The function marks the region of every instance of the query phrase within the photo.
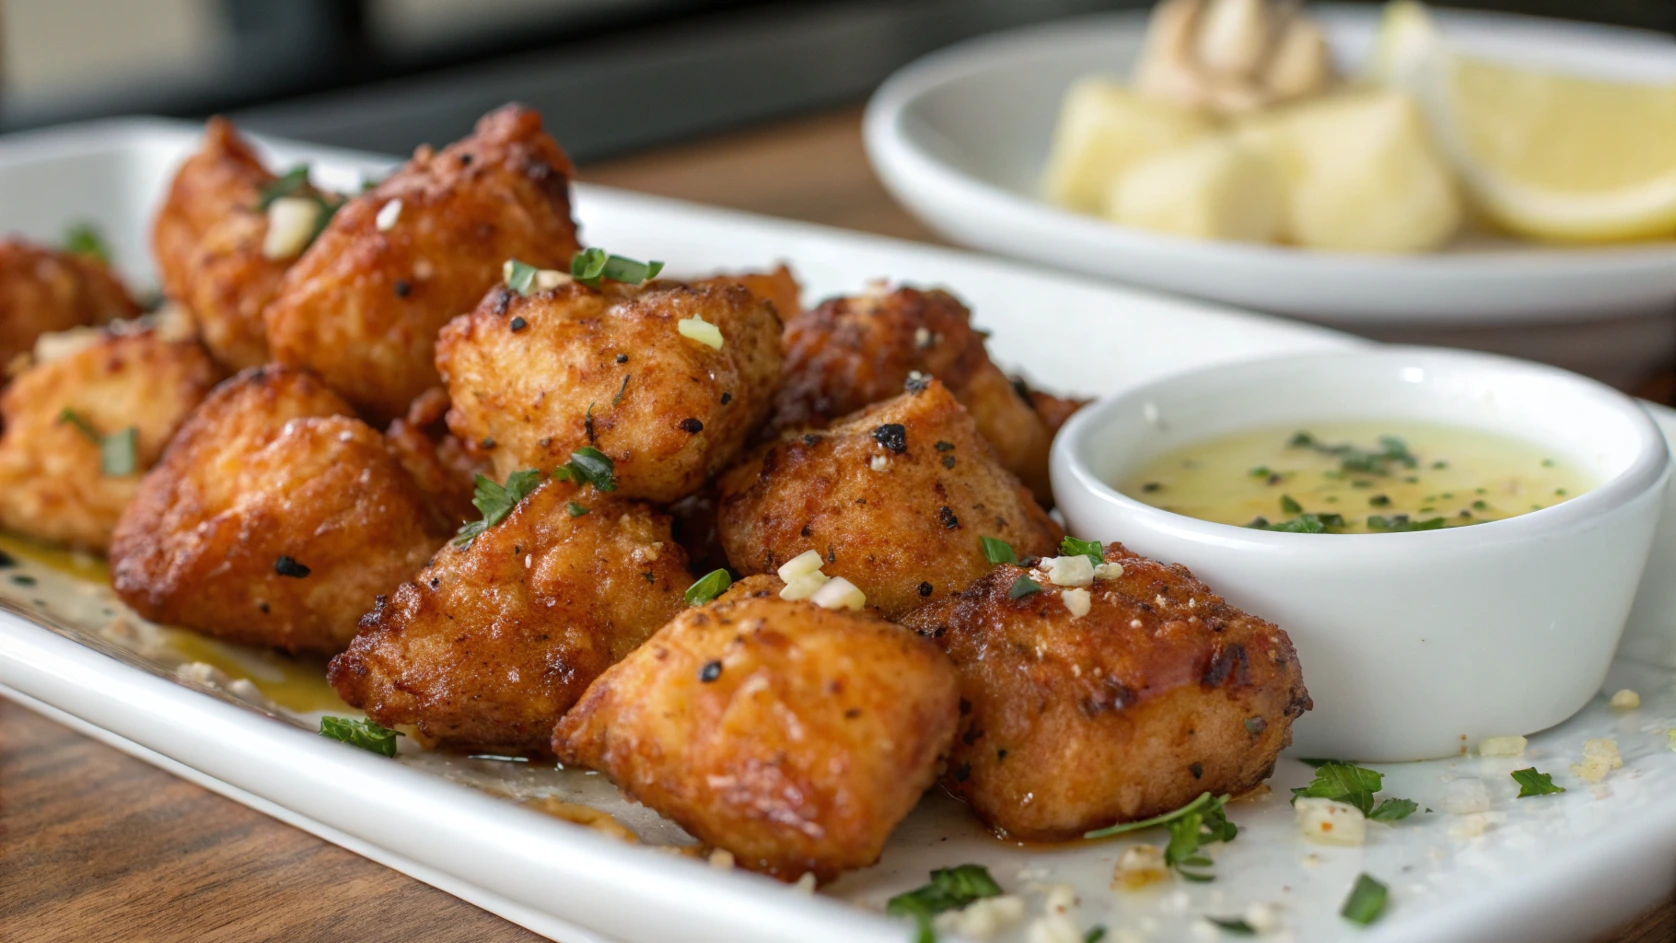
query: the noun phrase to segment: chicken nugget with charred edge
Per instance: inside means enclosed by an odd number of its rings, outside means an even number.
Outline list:
[[[955,677],[944,655],[912,633],[872,616],[779,599],[780,580],[762,576],[745,579],[713,603],[684,611],[639,649],[597,679],[553,732],[553,746],[562,761],[604,771],[631,797],[669,818],[702,841],[731,851],[740,866],[790,882],[809,872],[822,882],[876,861],[888,836],[935,778],[938,760],[949,748],[958,715]]]
[[[670,536],[670,517],[645,504],[550,479],[528,496],[505,519],[465,544],[444,546],[431,563],[362,618],[360,635],[330,666],[329,680],[344,699],[383,725],[416,724],[425,737],[446,749],[544,755],[549,751],[553,726],[599,674],[635,649],[686,606],[682,596],[691,582],[683,552]]]
[[[0,383],[4,383],[4,370],[17,356],[29,353],[40,335],[137,316],[141,310],[122,283],[97,259],[36,245],[21,239],[0,239]]]
[[[121,513],[139,490],[142,475],[157,462],[173,435],[222,375],[196,340],[170,340],[157,330],[145,329],[121,335],[89,331],[91,342],[57,359],[29,366],[0,396],[4,433],[0,438],[0,526],[44,541],[96,552],[106,551]],[[102,453],[102,440],[114,437],[110,461]]]
[[[469,309],[501,278],[504,264],[513,257],[539,268],[566,270],[579,247],[570,213],[569,183],[574,171],[564,151],[543,130],[537,112],[510,104],[481,118],[473,134],[435,153],[426,147],[369,193],[348,202],[290,272],[266,314],[268,339],[276,361],[310,368],[359,409],[382,422],[400,415],[413,400],[440,381],[433,358],[438,330],[452,318]]]
[[[734,460],[769,408],[781,371],[780,322],[772,306],[733,281],[693,286],[664,282],[640,288],[607,281],[599,289],[571,281],[527,297],[504,287],[493,289],[473,313],[454,319],[441,333],[436,356],[453,404],[448,419],[452,432],[486,453],[500,478],[521,467],[551,468],[565,463],[576,450],[592,446],[612,458],[618,494],[667,504],[692,493]],[[682,333],[681,323],[699,321],[720,333],[720,348]]]
[[[235,642],[333,655],[349,644],[361,614],[423,565],[453,527],[434,517],[416,485],[388,453],[382,435],[354,417],[348,405],[308,372],[274,365],[243,372],[216,389],[182,427],[117,524],[110,551],[113,587],[143,617]]]
[[[785,375],[767,431],[822,426],[900,392],[914,371],[941,380],[970,412],[980,431],[993,447],[1002,465],[1025,483],[1044,506],[1052,505],[1047,458],[1053,435],[1028,399],[988,357],[982,335],[971,327],[969,310],[957,299],[944,291],[902,287],[831,299],[787,322]]]
[[[1312,706],[1288,635],[1274,625],[1229,606],[1182,566],[1159,563],[1111,545],[1104,559],[1123,568],[1120,576],[1103,567],[1085,588],[1054,586],[1045,568],[1001,565],[964,592],[910,614],[902,622],[933,640],[951,657],[961,678],[962,720],[942,783],[992,827],[1019,838],[1044,841],[1073,839],[1090,830],[1170,812],[1203,793],[1236,794],[1261,784],[1291,739],[1291,723]],[[1018,582],[1027,576],[1040,590]]]
[[[164,294],[187,307],[206,345],[217,360],[233,371],[259,365],[269,359],[263,311],[277,293],[291,259],[269,259],[263,251],[268,228],[267,213],[257,207],[262,189],[277,179],[229,121],[216,116],[207,123],[202,144],[179,168],[152,226],[152,247]]]
[[[768,573],[808,550],[818,551],[825,562],[825,574],[849,578],[888,619],[962,589],[991,569],[980,538],[988,536],[1008,542],[1020,557],[1051,553],[1062,537],[1061,530],[996,458],[966,410],[939,381],[929,381],[916,389],[870,407],[820,432],[787,432],[777,441],[762,446],[719,479],[719,534],[729,562],[741,573]]]
[[[411,404],[405,417],[393,421],[386,431],[386,442],[391,454],[413,479],[442,518],[451,521],[464,521],[478,516],[473,501],[476,475],[492,473],[490,466],[447,430],[445,422],[449,401],[445,390],[437,386],[423,394]]]

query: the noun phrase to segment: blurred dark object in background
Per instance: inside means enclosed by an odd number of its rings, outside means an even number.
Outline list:
[[[756,121],[860,100],[890,72],[927,51],[981,33],[1081,13],[1148,6],[1144,0],[0,0],[0,132],[134,112],[196,118],[227,112],[250,129],[329,144],[401,153],[421,141],[447,141],[467,131],[475,117],[506,100],[519,99],[542,111],[558,137],[580,161]],[[1676,0],[1480,0],[1462,5],[1676,32]]]

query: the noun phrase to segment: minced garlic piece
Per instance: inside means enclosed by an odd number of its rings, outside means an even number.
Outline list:
[[[1070,587],[1085,587],[1091,585],[1094,577],[1094,567],[1087,556],[1080,554],[1070,556],[1052,557],[1041,559],[1040,566],[1046,569],[1049,581],[1055,585]]]
[[[1068,914],[1078,901],[1075,886],[1061,883],[1047,886],[1043,888],[1043,907],[1045,913],[1054,914]]]
[[[1095,566],[1093,572],[1095,579],[1114,580],[1124,576],[1124,567],[1119,563],[1106,562]]]
[[[799,601],[809,599],[831,579],[818,571],[817,572],[800,576],[788,582],[780,593],[780,598],[790,601]]]
[[[1616,741],[1609,738],[1587,740],[1584,747],[1584,758],[1582,763],[1572,765],[1569,769],[1572,775],[1589,782],[1596,783],[1601,782],[1610,771],[1621,768],[1623,764]]]
[[[320,203],[316,199],[296,197],[282,197],[272,201],[267,209],[268,227],[263,244],[263,257],[276,260],[293,258],[301,253],[311,242],[322,211]]]
[[[1487,831],[1489,823],[1488,816],[1482,812],[1476,812],[1461,816],[1452,822],[1448,830],[1450,837],[1458,839],[1470,839],[1480,837]]]
[[[1621,689],[1610,698],[1610,706],[1615,709],[1626,710],[1639,708],[1641,703],[1638,693],[1630,689]]]
[[[375,224],[377,231],[386,232],[394,228],[401,214],[403,206],[401,199],[394,199],[385,203],[375,216]]]
[[[848,609],[852,611],[860,611],[866,606],[866,597],[860,589],[843,577],[836,577],[830,579],[816,590],[810,597],[810,601],[826,609],[834,610],[841,609]]]
[[[1032,921],[1026,934],[1028,943],[1084,943],[1083,933],[1071,918],[1063,914],[1051,913]]]
[[[735,856],[729,851],[718,847],[710,853],[707,860],[710,866],[722,870],[732,870],[735,866]]]
[[[1091,609],[1091,592],[1085,588],[1073,588],[1061,591],[1060,598],[1073,618],[1080,618],[1088,614]]]
[[[793,885],[793,889],[798,892],[808,895],[812,895],[817,887],[817,880],[814,872],[805,872]]]
[[[1169,871],[1165,863],[1162,849],[1154,845],[1138,844],[1125,849],[1115,866],[1111,886],[1115,890],[1135,890],[1169,878]]]
[[[789,583],[798,577],[818,572],[822,569],[824,561],[819,552],[814,550],[809,550],[802,553],[783,564],[776,570],[777,574],[782,581]]]
[[[1508,757],[1522,755],[1525,751],[1528,743],[1527,738],[1520,736],[1498,736],[1487,738],[1481,741],[1478,752],[1481,757]]]
[[[1323,798],[1305,798],[1296,799],[1295,805],[1297,825],[1304,838],[1319,843],[1341,845],[1361,845],[1365,843],[1366,831],[1366,820],[1362,812],[1354,806]]]
[[[1490,799],[1487,788],[1482,780],[1471,778],[1454,781],[1451,785],[1449,793],[1445,798],[1443,804],[1446,811],[1452,814],[1461,815],[1486,812],[1490,807]]]
[[[570,274],[556,270],[542,269],[537,271],[533,279],[533,285],[537,291],[547,291],[574,280]]]
[[[1281,927],[1281,920],[1278,910],[1274,905],[1263,902],[1254,902],[1247,907],[1242,916],[1247,925],[1259,935],[1272,933],[1278,931]]]
[[[694,317],[678,320],[677,328],[681,335],[718,350],[723,346],[723,336],[719,328],[700,317]]]
[[[877,455],[870,459],[869,466],[872,471],[879,472],[885,471],[889,468],[890,462],[888,457],[881,455]]]
[[[938,915],[935,920],[936,929],[942,933],[978,940],[989,939],[1005,927],[1022,919],[1025,913],[1025,901],[1019,896],[1006,894],[977,900],[960,910],[948,911]]]

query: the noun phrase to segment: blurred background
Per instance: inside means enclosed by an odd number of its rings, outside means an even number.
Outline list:
[[[399,0],[0,0],[0,133],[116,114],[144,113],[194,118],[226,112],[250,129],[331,144],[402,154],[421,141],[443,142],[462,134],[479,114],[511,98],[542,110],[554,132],[579,161],[592,161],[646,146],[862,100],[890,72],[931,49],[984,32],[1085,12],[1146,6],[1137,0]],[[1676,0],[1486,0],[1466,6],[1596,21],[1676,33]]]

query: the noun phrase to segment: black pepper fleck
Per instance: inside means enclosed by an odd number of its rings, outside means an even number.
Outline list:
[[[486,450],[491,450],[495,448],[496,442],[492,435],[484,438],[480,441],[480,448]]]
[[[287,555],[280,555],[276,560],[274,566],[275,573],[280,576],[300,579],[309,576],[311,572],[310,568]]]
[[[718,660],[713,660],[708,662],[703,666],[699,675],[700,681],[704,683],[711,683],[717,680],[720,676],[722,672],[722,663]]]
[[[616,363],[621,364],[627,363],[629,359],[628,355],[625,353],[618,353],[615,358]]]
[[[952,451],[956,448],[954,444],[941,440],[936,442],[934,447],[937,451],[942,452]]]
[[[519,332],[527,328],[528,324],[526,320],[520,316],[514,316],[511,320],[509,325],[512,332]]]
[[[945,455],[942,463],[945,469],[953,469],[956,465],[956,460],[954,456],[950,455]]]
[[[1203,770],[1202,764],[1196,762],[1190,765],[1190,772],[1195,780],[1202,778]]]
[[[268,602],[264,600],[265,601],[259,601],[258,606],[259,612],[265,615],[270,613],[270,606]]]
[[[907,449],[905,425],[897,423],[889,423],[878,426],[873,430],[872,435],[876,442],[894,454],[903,454]]]
[[[935,589],[931,583],[922,581],[918,587],[918,594],[922,597],[929,597]]]
[[[812,537],[812,525],[807,523],[800,528],[800,536],[805,538]]]
[[[690,434],[696,434],[702,431],[704,427],[702,421],[696,418],[690,417],[682,420],[678,426],[684,431]]]
[[[948,529],[957,529],[961,526],[959,520],[950,507],[946,506],[941,506],[938,512],[939,521]]]
[[[999,748],[997,751],[997,762],[1004,761],[1008,753],[1008,750],[1004,748]]]
[[[732,400],[732,395],[730,391],[725,391],[721,394],[720,401],[721,405],[728,405]]]
[[[458,158],[460,165],[465,166],[470,165],[473,160],[473,155],[470,153],[461,153]]]
[[[409,282],[404,279],[398,279],[394,284],[394,292],[397,297],[404,298],[408,297],[411,292],[411,286]]]
[[[960,782],[965,782],[970,778],[971,772],[971,763],[964,763],[956,772],[956,779]]]
[[[807,446],[812,446],[817,444],[822,441],[822,436],[811,433],[803,434],[802,441]]]

